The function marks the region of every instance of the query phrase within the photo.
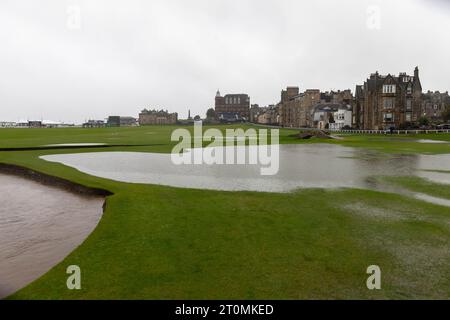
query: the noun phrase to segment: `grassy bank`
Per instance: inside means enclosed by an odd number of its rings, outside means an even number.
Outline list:
[[[183,189],[151,185],[121,183],[89,176],[69,167],[40,160],[38,156],[53,153],[102,151],[93,149],[0,152],[0,162],[17,164],[88,186],[112,191],[115,195],[108,197],[104,215],[97,228],[82,245],[40,279],[13,295],[11,299],[244,299],[363,298],[450,298],[450,209],[395,194],[353,189],[339,190],[308,189],[286,194],[249,192],[226,192]],[[107,143],[136,145],[111,150],[133,150],[159,152],[169,152],[173,144],[169,140],[173,127],[141,127],[143,128],[0,130],[0,147],[25,147],[59,143]],[[294,130],[281,130],[280,143],[333,143],[376,150],[389,153],[450,153],[450,145],[414,143],[414,137],[345,136],[345,140],[298,140],[292,137]],[[405,188],[418,188],[431,194],[439,191],[439,195],[448,198],[450,187],[417,180],[412,181],[394,180]],[[73,264],[80,265],[82,272],[82,290],[72,292],[66,288],[66,267]],[[366,268],[373,264],[380,265],[382,272],[382,291],[369,291],[366,286]],[[425,139],[448,140],[448,135],[426,135]]]

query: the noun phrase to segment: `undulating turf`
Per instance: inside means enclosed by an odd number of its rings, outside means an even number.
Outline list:
[[[115,195],[108,197],[104,215],[96,229],[85,242],[45,275],[9,298],[16,299],[297,299],[325,298],[360,299],[450,298],[450,209],[396,194],[354,189],[331,190],[308,189],[286,194],[272,193],[207,191],[138,184],[121,183],[89,176],[69,167],[40,160],[41,154],[103,151],[98,149],[16,151],[0,153],[0,162],[17,164],[93,187],[99,187],[112,191]],[[100,142],[147,146],[121,147],[106,150],[134,150],[160,152],[170,152],[173,144],[169,140],[173,127],[158,127],[90,129],[14,129],[0,130],[0,147],[26,147],[57,143]],[[423,144],[412,141],[416,136],[405,137],[345,135],[343,140],[328,140],[324,142],[371,149],[391,153],[450,153],[450,146],[439,144]],[[449,198],[450,186],[416,180],[406,181],[394,179],[388,182],[421,189],[417,191]],[[369,291],[366,286],[366,268],[374,263],[382,269],[382,290]],[[68,290],[66,286],[66,266],[78,264],[82,271],[82,290]],[[281,143],[315,143],[323,140],[302,141],[291,137],[295,130],[281,130]],[[425,139],[450,140],[448,135],[427,135]]]

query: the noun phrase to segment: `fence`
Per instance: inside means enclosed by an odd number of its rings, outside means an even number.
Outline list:
[[[359,134],[396,134],[398,135],[403,134],[407,135],[408,134],[423,134],[444,133],[450,133],[450,129],[443,129],[421,130],[417,129],[403,130],[370,130],[340,130],[337,129],[333,130],[329,130],[327,131],[340,133]]]

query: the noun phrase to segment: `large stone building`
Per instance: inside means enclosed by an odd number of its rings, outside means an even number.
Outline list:
[[[419,70],[416,66],[413,77],[404,73],[400,73],[399,76],[387,75],[381,75],[377,72],[373,74],[366,80],[362,86],[357,86],[354,113],[355,122],[354,127],[362,129],[381,130],[393,128],[400,128],[417,122],[419,118],[422,102],[422,88],[419,76]]]
[[[314,123],[313,114],[314,106],[322,102],[330,102],[341,103],[345,98],[339,99],[335,98],[342,95],[340,90],[338,95],[332,92],[321,93],[319,89],[309,89],[302,93],[299,93],[299,87],[287,87],[287,89],[281,91],[281,102],[279,103],[280,115],[280,122],[283,127],[313,127]]]
[[[178,120],[178,114],[176,113],[170,113],[166,110],[151,110],[143,109],[139,115],[139,124],[142,125],[163,125],[176,124]]]
[[[217,117],[221,117],[221,114],[237,114],[241,118],[248,121],[250,118],[250,97],[246,94],[228,94],[222,97],[219,90],[217,91],[215,99],[215,112]]]
[[[281,101],[279,105],[281,122],[281,125],[285,127],[310,127],[312,123],[311,113],[313,106],[320,102],[320,90],[316,89],[311,89],[307,90],[303,93],[299,93],[299,87],[287,87],[287,89],[281,91]]]
[[[449,92],[441,93],[438,91],[433,92],[429,90],[427,93],[423,94],[422,98],[421,115],[436,123],[445,121],[442,117],[443,112],[448,108],[450,108],[450,97],[448,93]]]

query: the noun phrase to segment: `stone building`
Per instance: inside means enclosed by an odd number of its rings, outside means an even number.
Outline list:
[[[431,92],[433,91],[428,91],[427,93],[423,94],[422,98],[421,115],[422,116],[426,117],[433,122],[442,122],[443,120],[442,115],[445,110],[450,107],[450,97],[448,91],[444,93],[440,93],[439,91]]]
[[[256,123],[257,121],[258,115],[262,112],[263,108],[261,106],[260,108],[258,104],[252,104],[250,108],[250,112],[249,121],[252,123]]]
[[[280,112],[280,118],[281,126],[286,127],[295,127],[299,126],[299,115],[298,117],[299,109],[299,103],[295,104],[295,98],[299,96],[299,87],[287,87],[287,89],[281,91],[281,99],[278,105]]]
[[[259,124],[272,125],[279,125],[279,119],[280,119],[278,106],[273,105],[269,105],[269,106],[261,108],[260,107],[260,112],[257,114],[255,122]]]
[[[400,73],[399,76],[387,75],[381,75],[377,72],[373,74],[365,81],[363,85],[356,87],[355,110],[355,127],[362,129],[380,130],[394,128],[399,128],[417,123],[420,113],[422,102],[422,88],[419,76],[419,70],[416,66],[413,77],[404,73]]]
[[[241,118],[248,121],[250,118],[250,97],[246,94],[228,94],[222,97],[219,90],[217,91],[215,99],[215,108],[216,116],[220,118],[220,114],[228,114],[232,113],[237,114]]]
[[[283,127],[309,127],[313,126],[312,111],[314,106],[321,102],[321,94],[319,89],[309,89],[302,93],[299,93],[299,87],[287,87],[287,89],[281,91],[281,100],[279,104],[280,116],[280,122]]]
[[[350,89],[345,89],[347,90],[329,91],[328,91],[321,93],[321,103],[325,103],[342,104],[350,105],[353,103],[354,97]]]
[[[178,114],[176,113],[170,113],[166,110],[151,110],[143,109],[139,115],[139,124],[142,125],[165,125],[176,124],[178,120]]]

